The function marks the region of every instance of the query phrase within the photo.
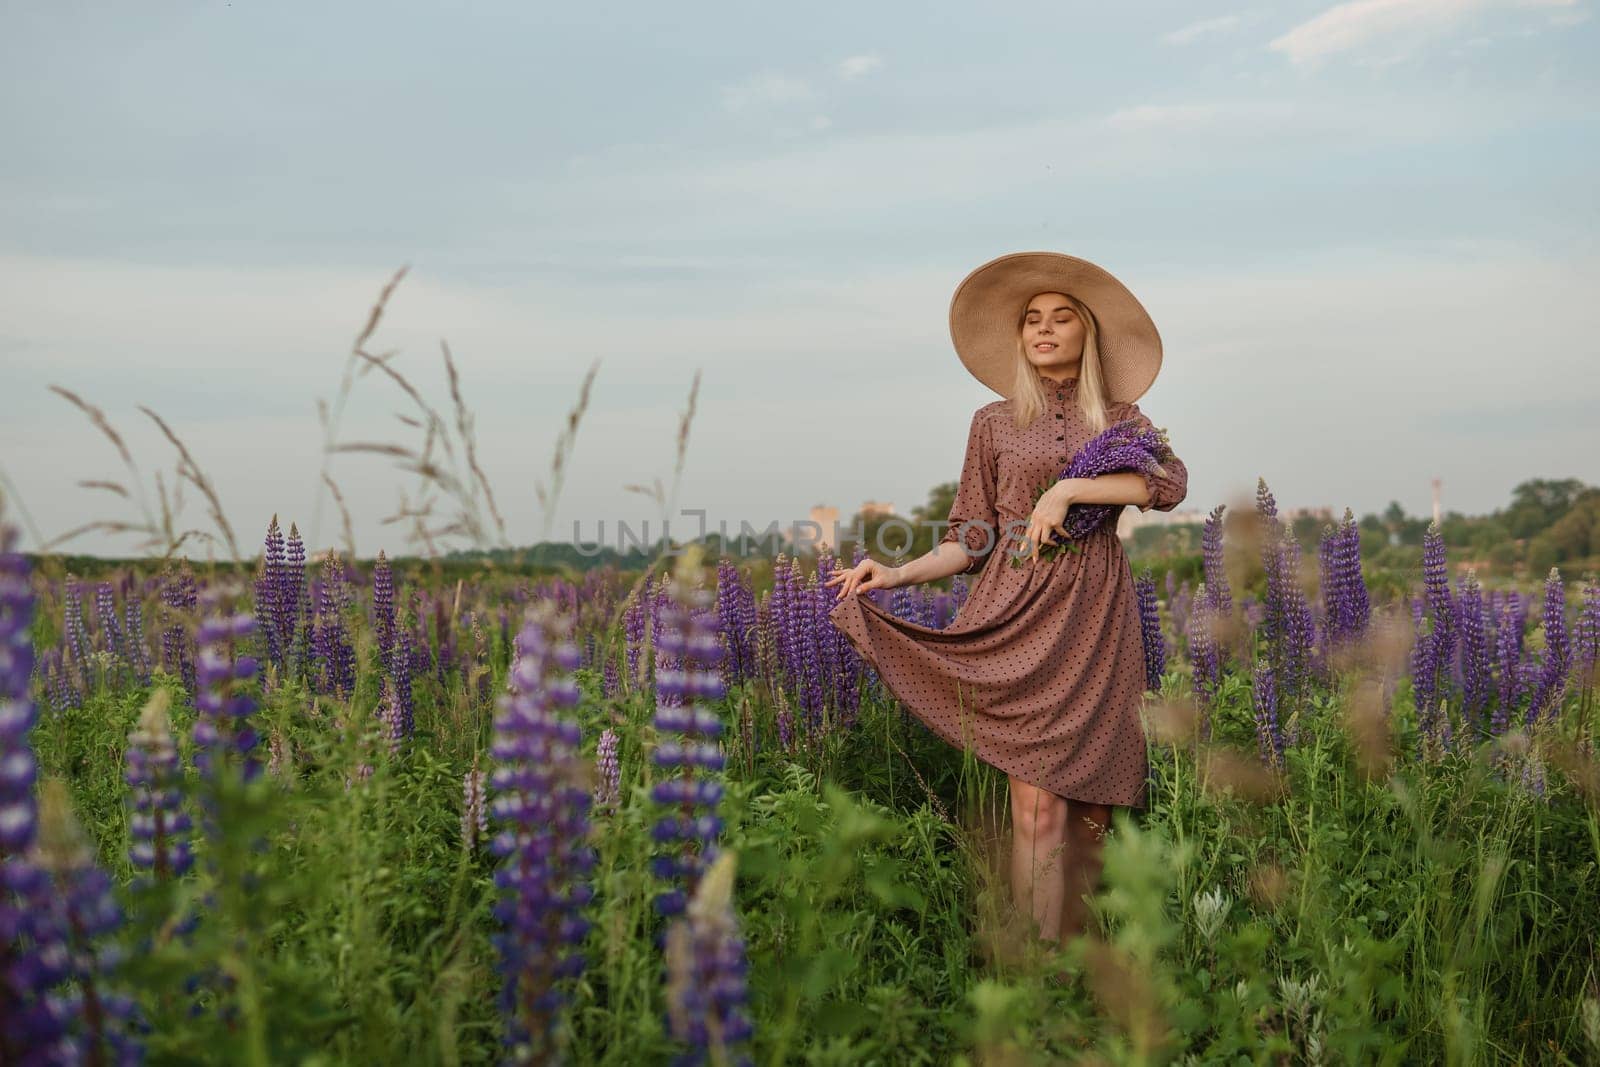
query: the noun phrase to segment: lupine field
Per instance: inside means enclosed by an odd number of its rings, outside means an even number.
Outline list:
[[[271,521],[251,570],[178,560],[69,573],[61,556],[23,556],[8,526],[0,566],[0,1060],[8,1064],[779,1063],[1593,1063],[1600,1059],[1600,778],[1593,716],[1600,584],[1556,571],[1524,589],[1454,569],[1435,526],[1414,572],[1375,576],[1350,515],[1302,549],[1262,483],[1253,513],[1210,512],[1197,555],[1135,566],[1147,651],[1151,809],[1111,829],[1093,933],[1065,949],[1037,941],[1009,905],[1004,778],[936,738],[899,707],[827,619],[834,556],[740,564],[690,549],[644,569],[535,577],[486,566],[463,578],[423,558],[351,560]],[[950,586],[871,593],[902,617],[943,626],[962,601],[961,577]]]

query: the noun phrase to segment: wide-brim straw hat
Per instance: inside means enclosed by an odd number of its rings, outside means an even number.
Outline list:
[[[1154,381],[1162,363],[1161,341],[1153,319],[1132,292],[1106,269],[1076,256],[1044,251],[1012,253],[998,257],[975,269],[957,286],[950,307],[950,333],[961,361],[980,381],[1007,398],[1014,388],[1019,319],[1028,302],[1040,292],[1065,292],[1089,307],[1098,328],[1098,351],[1105,388],[1110,401],[1133,402],[1145,393]]]

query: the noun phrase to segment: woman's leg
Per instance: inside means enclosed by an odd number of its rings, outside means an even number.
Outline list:
[[[1061,923],[1063,879],[1061,873],[1064,835],[1067,827],[1067,802],[1064,798],[1009,776],[1013,836],[1011,872],[1013,898],[1020,912],[1035,917],[1042,939],[1053,939]]]
[[[1092,895],[1098,884],[1101,872],[1102,837],[1110,823],[1110,806],[1066,799],[1068,811],[1066,823],[1061,939],[1063,943],[1083,933],[1088,914],[1087,896]]]

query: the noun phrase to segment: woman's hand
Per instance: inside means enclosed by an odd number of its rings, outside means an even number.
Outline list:
[[[1038,561],[1040,548],[1052,534],[1066,535],[1064,519],[1072,500],[1073,479],[1061,479],[1041,496],[1031,515],[1024,536],[1031,561]]]
[[[853,568],[836,571],[823,583],[825,587],[843,583],[837,600],[860,591],[895,588],[901,584],[899,568],[889,567],[870,558],[865,558]]]

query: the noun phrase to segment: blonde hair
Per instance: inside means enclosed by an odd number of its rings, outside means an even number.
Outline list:
[[[1092,431],[1097,434],[1109,426],[1105,390],[1098,349],[1098,325],[1088,306],[1071,295],[1063,293],[1065,300],[1077,313],[1084,326],[1083,346],[1076,393],[1076,402]],[[1022,330],[1026,320],[1027,308],[1026,302],[1017,317],[1013,391],[1011,395],[1014,423],[1018,429],[1025,428],[1045,411],[1047,404],[1045,390],[1039,370],[1028,360],[1022,339]]]

